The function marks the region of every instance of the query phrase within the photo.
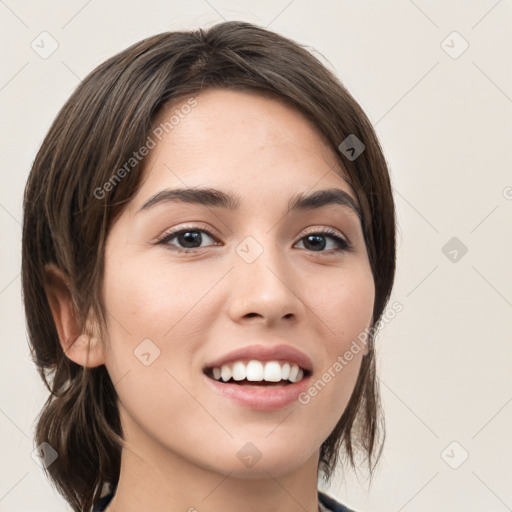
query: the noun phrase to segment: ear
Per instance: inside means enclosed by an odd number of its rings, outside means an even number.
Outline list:
[[[103,345],[100,338],[96,336],[91,332],[81,332],[80,325],[70,288],[70,280],[67,274],[54,264],[47,264],[45,268],[45,289],[62,348],[65,354],[69,359],[82,366],[93,367],[99,366],[105,363]]]

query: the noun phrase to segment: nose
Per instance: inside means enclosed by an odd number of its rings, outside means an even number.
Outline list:
[[[233,256],[233,269],[230,273],[231,279],[231,293],[228,307],[229,315],[234,322],[259,322],[268,326],[284,321],[290,324],[297,322],[303,313],[305,306],[299,295],[298,285],[299,280],[283,250],[274,245],[267,244],[260,248],[252,246],[248,252],[236,251]],[[251,251],[262,252],[253,261],[246,256]]]

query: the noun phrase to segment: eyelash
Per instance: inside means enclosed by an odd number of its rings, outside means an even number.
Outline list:
[[[202,248],[187,249],[179,248],[169,244],[169,241],[181,234],[188,232],[201,232],[205,233],[210,237],[216,241],[216,238],[209,230],[195,226],[190,226],[166,233],[159,238],[155,243],[158,245],[166,245],[169,250],[180,253],[193,253]],[[354,249],[352,245],[346,240],[338,235],[338,233],[331,229],[327,228],[316,231],[312,231],[301,237],[299,241],[311,235],[317,235],[326,236],[334,239],[339,248],[319,251],[309,251],[312,252],[325,253],[329,254],[333,252],[352,252]]]

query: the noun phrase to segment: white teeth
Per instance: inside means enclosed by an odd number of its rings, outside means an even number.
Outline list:
[[[290,373],[290,364],[288,363],[284,363],[281,368],[282,374],[282,378],[286,380],[288,380]]]
[[[231,365],[225,364],[221,368],[217,367],[213,368],[213,378],[218,381],[228,382],[232,377],[235,381],[241,381],[245,379],[249,381],[263,381],[277,383],[283,380],[288,381],[292,383],[300,381],[304,376],[304,370],[296,364],[287,363],[280,363],[277,361],[269,361],[264,363],[257,360],[250,360],[246,365],[244,362],[238,361]]]
[[[248,381],[262,381],[264,377],[264,370],[263,365],[260,361],[252,360],[247,364],[246,373],[246,377]]]
[[[240,381],[245,379],[246,377],[246,368],[243,362],[236,362],[233,366],[233,379],[236,381]]]
[[[299,367],[295,364],[291,365],[290,374],[288,378],[291,382],[295,382],[299,372]]]
[[[223,365],[221,369],[221,377],[224,382],[228,381],[231,378],[232,374],[231,368],[227,365]]]
[[[267,362],[264,368],[264,373],[263,377],[265,381],[275,382],[279,382],[282,378],[281,366],[278,362],[272,361],[271,362]]]

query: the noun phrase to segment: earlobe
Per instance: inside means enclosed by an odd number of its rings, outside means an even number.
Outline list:
[[[95,367],[105,363],[104,358],[103,347],[100,339],[89,332],[81,332],[81,327],[71,292],[69,276],[54,264],[47,264],[45,268],[45,290],[63,351],[68,358],[81,366]]]

